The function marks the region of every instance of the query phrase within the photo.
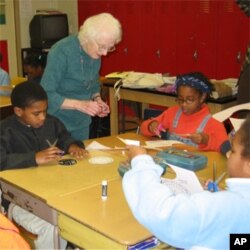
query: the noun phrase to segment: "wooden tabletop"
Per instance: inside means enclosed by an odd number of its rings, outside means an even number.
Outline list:
[[[11,101],[9,96],[0,96],[0,108],[4,107],[11,106]]]

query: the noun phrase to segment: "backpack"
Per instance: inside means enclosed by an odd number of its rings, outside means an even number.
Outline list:
[[[120,99],[119,91],[121,87],[136,89],[149,88],[156,88],[162,86],[164,83],[164,79],[161,73],[154,73],[134,72],[132,71],[117,81],[114,85],[115,92],[115,96],[119,101]]]

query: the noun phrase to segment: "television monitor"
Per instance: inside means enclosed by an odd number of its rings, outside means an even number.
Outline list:
[[[61,14],[38,14],[33,17],[29,25],[29,29],[30,37],[31,48],[49,49],[52,45],[69,34],[68,23],[67,14],[59,13]]]

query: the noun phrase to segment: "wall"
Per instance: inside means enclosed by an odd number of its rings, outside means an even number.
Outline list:
[[[77,0],[21,0],[23,1],[19,1],[19,10],[20,18],[19,16],[20,26],[20,34],[21,38],[20,40],[21,44],[21,48],[30,47],[29,28],[29,23],[33,16],[36,12],[37,9],[53,9],[58,10],[64,12],[68,14],[69,26],[70,33],[77,33],[78,29],[77,5]]]
[[[101,75],[105,75],[111,72],[118,71],[127,71],[131,70],[138,71],[168,73],[175,75],[192,71],[200,71],[206,74],[210,78],[222,79],[234,77],[238,77],[248,42],[249,42],[249,18],[241,12],[234,0],[197,0],[193,1],[189,0],[125,0],[121,1],[117,0],[78,0],[78,15],[80,23],[88,16],[102,12],[109,12],[119,19],[123,28],[123,39],[117,46],[117,50],[102,59]]]

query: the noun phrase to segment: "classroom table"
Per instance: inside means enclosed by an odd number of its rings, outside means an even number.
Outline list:
[[[159,105],[161,106],[168,107],[176,105],[176,95],[172,94],[169,94],[151,89],[138,89],[120,88],[119,93],[121,100],[125,100],[132,101],[144,104],[149,104]],[[109,92],[109,101],[111,113],[110,114],[110,127],[111,135],[119,134],[118,125],[118,101],[115,97],[115,92],[114,88],[115,79],[111,79],[103,78],[102,81],[102,85],[108,88]],[[236,96],[227,97],[216,99],[211,98],[206,101],[208,105],[212,114],[213,114],[230,107],[236,105]],[[143,110],[146,106],[144,105]]]
[[[126,202],[122,189],[122,179],[119,178],[108,181],[108,195],[107,200],[102,200],[101,195],[101,187],[100,183],[92,187],[80,190],[70,194],[53,197],[48,202],[52,207],[58,211],[58,224],[62,237],[82,248],[87,249],[128,249],[128,247],[148,239],[153,236],[148,231],[135,220]],[[225,158],[218,153],[212,152],[203,153],[209,157],[208,167],[204,169],[197,171],[200,180],[204,181],[209,177],[213,177],[212,168],[214,161],[219,165],[217,174],[220,175],[225,171]],[[164,177],[174,178],[173,173],[166,173]],[[163,246],[161,242],[159,248]]]
[[[13,113],[10,97],[8,96],[0,96],[0,120],[4,119],[5,118],[9,115]]]
[[[9,170],[0,172],[0,180],[4,197],[14,203],[35,214],[49,222],[57,226],[57,217],[55,211],[47,203],[48,198],[63,194],[67,194],[86,187],[94,185],[101,182],[104,179],[110,180],[119,177],[117,170],[117,164],[125,157],[123,156],[112,155],[114,162],[105,165],[105,169],[102,165],[94,165],[89,163],[88,159],[95,156],[106,156],[111,154],[99,151],[91,151],[87,159],[77,160],[77,165],[66,166],[62,166],[56,163],[46,166],[34,167],[23,169]],[[63,158],[68,158],[67,156]]]
[[[130,211],[126,202],[122,191],[121,180],[117,170],[120,162],[126,160],[126,150],[119,150],[105,151],[94,150],[90,152],[89,158],[95,156],[108,156],[114,159],[113,163],[102,165],[93,165],[89,163],[87,159],[80,160],[76,165],[68,166],[61,166],[56,163],[47,166],[15,170],[11,170],[0,172],[0,180],[3,192],[5,198],[59,227],[59,232],[62,237],[80,247],[87,249],[125,249],[134,244],[152,237],[149,231],[139,224],[134,218]],[[213,177],[212,168],[213,162],[216,161],[218,167],[216,172],[219,175],[226,170],[226,158],[217,152],[202,152],[209,157],[207,167],[196,172],[201,181]],[[87,145],[94,140],[102,144],[113,148],[126,146],[115,136],[110,136],[101,138],[89,140],[84,143]],[[126,133],[118,136],[125,139],[138,140],[143,144],[147,140],[155,140],[155,138],[149,138],[133,133]],[[101,198],[101,181],[105,179],[108,181],[108,198],[104,202]],[[155,154],[156,151],[150,149],[149,154]],[[167,177],[169,174],[173,177],[171,171],[166,173]]]
[[[57,217],[54,211],[46,202],[49,197],[57,196],[61,194],[66,194],[99,183],[104,179],[108,180],[119,177],[117,166],[121,160],[125,160],[125,157],[122,153],[122,151],[114,152],[108,152],[95,150],[89,152],[89,156],[86,158],[78,160],[76,165],[66,166],[62,166],[55,162],[42,166],[23,169],[19,169],[4,171],[0,172],[0,180],[5,198],[44,219],[52,224],[57,225]],[[101,165],[94,165],[89,163],[88,161],[91,157],[98,156],[109,156],[111,155],[114,161],[104,167]],[[107,146],[118,147],[125,146],[116,136],[99,138],[97,141]],[[131,135],[131,137],[136,136],[134,137],[143,139],[143,136],[135,135]],[[89,140],[84,142],[86,146],[94,140]],[[67,155],[63,158],[72,158]]]

